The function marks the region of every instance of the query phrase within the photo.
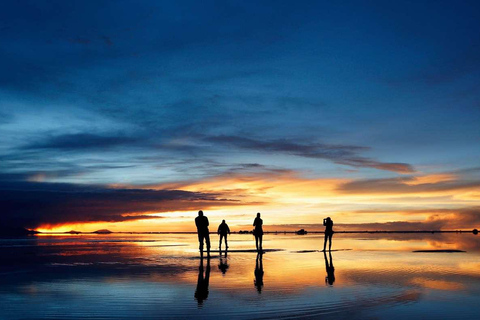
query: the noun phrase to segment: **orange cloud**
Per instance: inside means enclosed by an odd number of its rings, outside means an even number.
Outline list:
[[[261,212],[264,218],[265,228],[271,230],[292,230],[300,226],[312,230],[322,230],[322,218],[329,216],[344,230],[403,230],[470,229],[480,224],[478,211],[480,200],[476,197],[479,181],[466,179],[460,175],[447,173],[435,174],[423,174],[384,179],[356,180],[341,178],[327,178],[306,176],[291,170],[279,170],[260,167],[258,172],[233,171],[206,179],[163,184],[139,186],[122,185],[75,187],[73,191],[59,189],[52,193],[52,184],[42,183],[49,192],[39,190],[53,199],[43,206],[47,210],[40,221],[32,221],[28,226],[40,226],[45,229],[63,226],[61,230],[69,229],[71,225],[81,225],[72,229],[88,230],[106,228],[115,231],[194,231],[193,218],[199,209],[205,210],[213,226],[226,218],[232,229],[237,231],[250,225],[256,212]],[[15,217],[29,216],[27,210],[34,205],[18,195],[19,208],[25,210]],[[45,198],[35,193],[29,196]]]

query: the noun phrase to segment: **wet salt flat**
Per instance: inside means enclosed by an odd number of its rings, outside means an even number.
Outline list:
[[[200,259],[197,250],[196,235],[135,235],[111,234],[107,235],[74,235],[40,236],[21,239],[0,239],[0,319],[110,319],[196,317],[265,318],[400,319],[408,317],[427,319],[478,319],[480,312],[480,237],[469,234],[335,234],[333,246],[337,251],[327,254],[317,251],[323,247],[323,235],[264,235],[264,249],[276,249],[261,255],[247,251],[255,247],[252,235],[233,235],[229,238],[230,252],[212,252],[212,258]],[[467,252],[412,252],[419,250],[461,250]],[[217,235],[211,235],[212,245],[218,241]]]

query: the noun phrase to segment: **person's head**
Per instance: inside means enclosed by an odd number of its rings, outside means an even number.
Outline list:
[[[257,218],[260,218],[260,213],[257,213]]]
[[[198,213],[199,216],[203,216],[203,212],[201,209]]]
[[[222,220],[222,223],[225,224],[226,223],[225,220]]]
[[[326,220],[329,221],[332,219],[329,217],[327,217]]]

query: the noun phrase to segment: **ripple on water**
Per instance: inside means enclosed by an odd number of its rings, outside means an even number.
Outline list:
[[[2,252],[15,253],[19,258],[14,266],[0,270],[0,303],[3,317],[7,319],[33,318],[48,319],[74,319],[191,318],[349,318],[384,318],[388,310],[405,310],[400,315],[419,316],[413,310],[431,306],[436,303],[449,317],[467,314],[461,310],[479,311],[478,302],[472,302],[479,293],[480,273],[475,268],[478,264],[478,254],[447,255],[417,254],[392,250],[362,251],[350,243],[340,247],[355,250],[332,252],[336,280],[332,287],[324,283],[326,272],[324,255],[316,250],[307,250],[315,247],[306,241],[309,237],[295,238],[272,238],[270,248],[285,248],[287,251],[269,252],[263,255],[263,286],[260,293],[254,283],[257,254],[249,252],[228,252],[229,269],[223,275],[219,267],[221,255],[212,256],[207,298],[200,304],[194,297],[206,269],[200,271],[196,239],[192,236],[193,242],[189,242],[187,237],[164,243],[182,244],[190,247],[151,249],[160,243],[140,241],[89,242],[68,239],[63,242],[57,238],[58,247],[46,242],[34,244],[39,250],[2,248]],[[30,242],[14,241],[5,245],[30,245]],[[84,256],[64,255],[65,252],[89,254]],[[28,273],[8,272],[29,269]],[[467,260],[470,265],[461,265]]]

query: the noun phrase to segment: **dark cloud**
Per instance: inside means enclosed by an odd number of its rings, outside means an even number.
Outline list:
[[[354,167],[374,168],[376,169],[389,171],[406,174],[416,172],[412,165],[404,163],[386,163],[377,161],[372,159],[360,157],[351,157],[353,158],[341,159],[334,162],[337,163],[347,165]]]
[[[373,168],[402,173],[411,173],[415,171],[411,165],[403,163],[384,163],[371,159],[362,157],[357,155],[358,152],[370,149],[366,147],[343,145],[332,145],[320,143],[313,143],[305,144],[299,143],[285,139],[275,140],[260,140],[238,136],[227,136],[216,136],[205,138],[207,141],[231,146],[246,149],[264,152],[272,152],[285,153],[303,157],[322,159],[333,161],[334,163],[346,165],[354,167]]]
[[[342,184],[338,189],[341,193],[358,194],[368,194],[372,193],[391,194],[405,194],[412,193],[433,192],[450,191],[475,188],[480,186],[480,181],[478,180],[471,181],[467,180],[454,180],[442,181],[434,183],[430,183],[408,184],[414,182],[415,182],[416,177],[402,177],[382,179],[374,179],[356,180]]]
[[[58,154],[52,151],[49,156],[45,156],[45,150],[22,150],[22,152],[17,152],[0,156],[0,181],[26,181],[24,180],[32,181],[49,180],[49,179],[73,177],[100,172],[107,172],[113,169],[127,169],[136,167],[139,164],[134,162],[127,163],[120,163],[107,159],[92,159],[80,162],[76,161],[60,161],[54,157]],[[62,158],[63,150],[59,150],[58,155]],[[22,170],[18,169],[22,166]]]
[[[34,183],[12,180],[0,179],[0,206],[2,213],[0,217],[0,225],[7,226],[34,228],[43,224],[58,225],[69,223],[108,222],[116,222],[132,220],[157,218],[145,214],[148,213],[173,211],[180,210],[194,210],[216,206],[226,206],[239,204],[238,201],[222,198],[219,194],[171,190],[123,189],[115,189],[104,186],[74,184]]]
[[[338,164],[359,168],[371,168],[402,173],[411,173],[415,171],[411,165],[403,163],[386,163],[357,155],[358,153],[370,149],[366,147],[347,145],[338,145],[319,143],[300,143],[289,139],[267,140],[254,139],[243,136],[211,136],[198,132],[199,128],[193,127],[185,130],[177,127],[162,130],[165,135],[172,138],[178,135],[182,139],[182,135],[193,136],[188,144],[171,144],[159,138],[155,139],[145,136],[127,136],[123,134],[117,134],[103,135],[86,133],[68,134],[54,136],[28,144],[22,149],[27,150],[40,150],[45,149],[65,151],[78,151],[91,150],[100,151],[115,147],[142,147],[150,152],[157,150],[162,151],[187,153],[200,155],[217,154],[226,146],[241,149],[246,149],[258,152],[270,152],[288,154],[303,157],[328,160]],[[201,146],[198,142],[203,143],[207,142],[214,145],[207,148]],[[237,167],[228,170],[242,170]],[[156,161],[159,157],[155,157],[151,160]],[[218,162],[215,167],[222,166]],[[205,159],[204,166],[209,161]],[[254,169],[251,165],[248,169]]]

